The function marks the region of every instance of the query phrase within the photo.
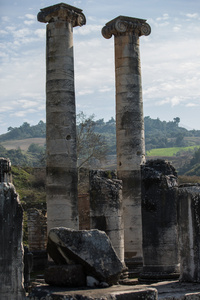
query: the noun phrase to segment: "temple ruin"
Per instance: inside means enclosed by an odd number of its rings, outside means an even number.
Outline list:
[[[88,171],[88,192],[78,196],[78,186],[76,144],[76,112],[74,84],[73,27],[85,25],[86,20],[82,10],[63,3],[39,10],[38,21],[47,23],[46,66],[46,98],[47,154],[46,177],[47,207],[47,229],[46,218],[40,211],[33,209],[28,212],[29,247],[32,252],[43,251],[47,243],[47,251],[52,260],[48,263],[42,283],[35,285],[25,298],[23,283],[23,262],[27,260],[27,255],[23,261],[22,236],[22,209],[17,195],[10,179],[10,160],[0,158],[0,204],[1,240],[3,245],[0,249],[0,280],[1,284],[0,299],[7,300],[82,299],[86,300],[111,299],[151,299],[196,300],[200,298],[200,185],[186,185],[178,187],[177,172],[170,163],[162,160],[145,161],[144,125],[139,40],[140,36],[150,34],[151,30],[146,20],[120,16],[105,24],[101,32],[105,38],[111,38],[114,34],[115,44],[116,105],[117,171],[95,170]],[[30,279],[30,266],[25,281],[28,286]],[[29,249],[25,249],[26,256]]]

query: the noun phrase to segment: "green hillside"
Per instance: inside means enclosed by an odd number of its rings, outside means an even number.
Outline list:
[[[199,145],[184,147],[180,147],[162,148],[152,149],[146,152],[146,155],[149,156],[158,156],[156,157],[164,156],[169,157],[176,156],[177,154],[182,152],[182,153],[190,151],[193,152],[200,147],[200,143]]]
[[[146,154],[148,158],[154,158],[161,157],[172,161],[177,169],[182,172],[187,169],[185,165],[189,166],[191,160],[195,152],[200,146],[200,130],[188,130],[179,126],[180,118],[176,117],[172,121],[166,122],[159,119],[152,119],[148,116],[144,118],[145,130],[145,140]],[[13,165],[24,166],[39,167],[45,165],[45,146],[46,124],[41,121],[36,125],[32,126],[26,122],[19,127],[9,127],[7,133],[0,135],[0,156],[9,157]],[[100,159],[100,163],[99,167],[104,167],[109,166],[109,168],[116,167],[116,124],[113,118],[106,122],[102,119],[94,121],[94,116],[87,116],[83,113],[77,114],[77,133],[81,133],[81,141],[77,139],[78,151],[82,151],[79,155],[79,161],[86,159],[87,153],[87,149],[91,149],[91,145],[93,145],[96,155],[100,155],[101,151],[101,157],[95,157],[95,159]],[[99,141],[95,148],[95,139]],[[198,168],[197,166],[192,173],[197,172]],[[90,146],[87,146],[90,140]]]

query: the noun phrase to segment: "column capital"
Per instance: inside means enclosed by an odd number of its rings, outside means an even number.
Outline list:
[[[86,23],[86,19],[84,14],[83,14],[81,9],[74,7],[64,3],[59,3],[61,4],[58,4],[41,9],[37,16],[37,18],[39,22],[48,23],[59,21],[71,22],[73,27],[85,25]]]
[[[102,29],[102,35],[107,39],[111,38],[113,34],[115,36],[124,35],[128,32],[133,32],[133,33],[138,35],[139,36],[145,35],[146,36],[150,34],[151,33],[151,29],[150,25],[145,21],[147,20],[135,18],[123,16],[118,16],[118,17],[114,19],[107,23],[106,24]]]

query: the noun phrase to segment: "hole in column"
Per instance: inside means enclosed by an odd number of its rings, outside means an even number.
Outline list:
[[[119,162],[119,166],[123,165],[121,164],[123,163]]]
[[[66,138],[66,140],[70,140],[71,139],[71,135],[67,135]]]

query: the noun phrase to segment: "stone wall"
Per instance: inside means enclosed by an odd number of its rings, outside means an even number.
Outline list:
[[[98,170],[96,171],[91,171],[90,174],[90,220],[91,228],[98,229],[106,232],[109,237],[116,252],[121,261],[124,262],[124,225],[123,220],[122,197],[122,182],[116,178],[116,173],[111,171],[106,171]]]
[[[44,250],[46,249],[47,239],[47,218],[40,210],[33,208],[32,208],[27,211],[27,215],[28,219],[27,221],[28,231],[28,237],[29,251],[33,251]]]

